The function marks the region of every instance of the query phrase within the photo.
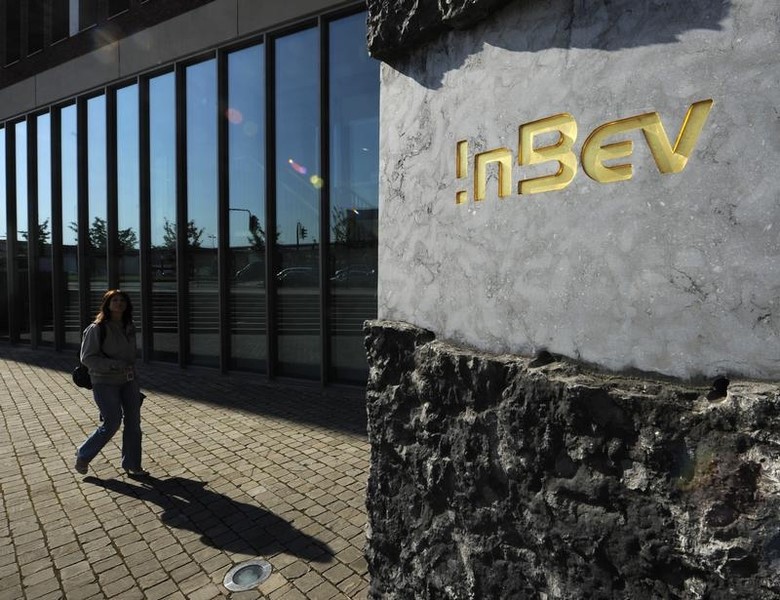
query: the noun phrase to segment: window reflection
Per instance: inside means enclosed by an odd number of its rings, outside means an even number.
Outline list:
[[[140,261],[139,252],[140,218],[139,146],[139,106],[138,85],[132,85],[116,91],[117,119],[117,188],[118,222],[117,250],[119,287],[130,296],[134,309],[138,339],[138,347],[142,345],[141,299],[140,292]]]
[[[152,314],[152,357],[161,360],[176,361],[178,354],[178,342],[175,215],[176,211],[175,96],[175,82],[173,72],[149,80],[150,198],[151,232]]]
[[[106,143],[106,107],[105,96],[101,95],[87,101],[87,143],[88,165],[87,170],[89,218],[87,224],[87,253],[90,294],[89,315],[97,314],[102,297],[108,286],[107,255],[107,178]]]
[[[331,359],[330,372],[332,379],[365,383],[368,371],[363,344],[362,323],[377,316],[378,172],[378,141],[379,73],[378,62],[368,56],[365,46],[365,14],[360,14],[331,23],[329,40],[330,90],[330,212],[329,313]]]
[[[277,39],[275,56],[276,112],[276,225],[278,238],[274,259],[277,293],[278,371],[283,375],[318,378],[320,370],[319,251],[320,190],[323,184],[319,166],[319,91],[318,30],[311,29]]]
[[[36,264],[35,275],[37,280],[35,304],[40,328],[40,338],[38,342],[44,345],[52,345],[54,341],[54,318],[53,309],[51,222],[52,224],[51,201],[51,121],[49,113],[37,117],[37,155],[38,219],[36,235]]]
[[[64,327],[66,347],[76,347],[80,341],[79,285],[90,290],[88,315],[94,313],[103,290],[108,286],[108,236],[116,234],[118,282],[140,308],[140,245],[143,154],[149,158],[149,225],[150,321],[143,324],[152,360],[177,361],[179,354],[177,280],[187,278],[189,328],[186,362],[214,366],[219,365],[219,328],[218,247],[227,250],[229,368],[266,371],[272,357],[279,375],[319,379],[322,367],[321,293],[327,292],[328,379],[363,384],[367,371],[362,341],[362,321],[376,316],[378,145],[378,65],[365,52],[365,13],[322,23],[329,30],[327,54],[321,57],[320,28],[311,28],[274,39],[274,89],[269,98],[265,89],[265,45],[256,45],[228,52],[226,113],[218,116],[216,60],[187,65],[183,73],[185,147],[177,157],[176,75],[171,72],[149,78],[149,132],[138,131],[143,118],[138,84],[117,89],[117,232],[108,232],[108,150],[105,94],[85,98],[84,122],[79,123],[75,104],[35,117],[35,130],[24,122],[7,123],[0,130],[0,164],[15,160],[15,170],[0,169],[0,338],[30,339],[30,309],[40,324],[40,344],[54,344],[54,327]],[[227,183],[226,240],[218,239],[218,127],[226,127]],[[328,173],[322,173],[320,60],[328,60]],[[87,223],[81,223],[88,281],[78,281],[78,191],[87,193]],[[267,356],[267,278],[274,282],[274,357]],[[14,305],[20,321],[8,324],[8,260],[16,272]],[[274,109],[274,163],[266,155],[266,105]],[[177,217],[186,211],[186,219],[186,256],[177,257]],[[15,202],[16,231],[6,231],[6,202]],[[28,135],[37,131],[35,165],[27,165]],[[53,266],[52,243],[62,235],[62,264]],[[177,176],[186,180],[185,206],[177,206]],[[38,197],[28,198],[28,174],[37,177]],[[328,238],[327,265],[320,265],[321,234]],[[59,164],[51,165],[51,138],[59,140]],[[29,298],[28,267],[36,275],[36,299]],[[28,224],[28,201],[37,201],[37,222]],[[328,190],[328,214],[321,214],[322,189]],[[60,33],[63,14],[77,22],[78,12],[55,14]],[[15,255],[9,257],[5,237],[17,241]],[[13,177],[14,196],[8,199],[5,177]],[[273,223],[266,223],[266,202],[272,202]],[[275,197],[264,197],[269,175]],[[78,150],[86,150],[86,164],[79,165]],[[55,326],[54,305],[64,308]],[[52,231],[53,221],[62,218],[61,231]],[[148,134],[148,147],[139,147]]]
[[[265,370],[266,358],[266,288],[265,281],[266,271],[265,250],[267,242],[265,216],[265,124],[264,46],[254,46],[229,54],[228,59],[228,111],[225,116],[228,122],[229,224],[230,303],[231,367],[240,369]]]
[[[61,166],[62,188],[62,228],[63,280],[65,288],[62,292],[64,321],[65,341],[67,346],[78,346],[81,338],[79,308],[79,290],[77,239],[77,229],[71,226],[77,223],[78,188],[77,169],[77,149],[78,145],[77,128],[77,113],[75,104],[61,109]]]
[[[14,317],[20,341],[30,342],[29,270],[28,249],[28,239],[29,235],[28,220],[27,150],[27,125],[25,121],[15,124],[16,192],[16,224],[17,234],[16,238],[15,275]]]
[[[217,218],[218,196],[217,179],[217,131],[216,60],[210,60],[186,68],[186,102],[188,253],[190,354],[188,362],[211,366],[219,366],[219,297],[217,283],[218,264],[217,257],[218,233]]]
[[[7,198],[6,197],[6,130],[0,126],[0,339],[6,340],[9,338],[8,315],[7,258],[7,232],[6,209]]]

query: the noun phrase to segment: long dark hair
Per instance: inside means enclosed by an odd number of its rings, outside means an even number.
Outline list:
[[[126,308],[122,317],[124,327],[126,328],[133,322],[132,312],[133,310],[132,303],[128,294],[119,289],[112,290],[108,290],[104,295],[102,299],[100,309],[95,318],[94,322],[99,324],[100,323],[109,321],[111,319],[110,304],[111,300],[114,296],[121,295],[126,300]]]

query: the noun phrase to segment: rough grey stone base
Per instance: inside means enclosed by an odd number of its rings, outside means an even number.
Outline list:
[[[539,598],[543,599],[780,598],[780,465],[780,385],[733,381],[726,396],[678,382],[613,376],[560,360],[539,366],[545,360],[481,354],[436,341],[432,333],[401,323],[371,320],[365,327],[369,363],[368,412],[372,459],[367,502],[370,527],[367,553],[373,598]]]
[[[416,47],[435,38],[443,32],[453,29],[467,29],[510,2],[512,0],[446,0],[446,2],[437,2],[433,0],[366,0],[368,13],[367,22],[368,27],[367,42],[371,55],[382,60],[389,60],[407,53]]]

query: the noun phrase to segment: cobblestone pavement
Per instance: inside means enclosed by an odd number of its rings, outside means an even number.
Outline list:
[[[75,449],[97,425],[98,412],[89,392],[75,387],[69,378],[76,354],[0,345],[0,600],[33,599],[154,599],[267,598],[277,600],[366,598],[368,583],[364,550],[366,518],[364,500],[369,459],[363,390],[329,390],[273,383],[248,375],[221,376],[217,373],[164,365],[141,365],[141,387],[148,396],[143,405],[144,466],[152,475],[145,479],[130,479],[119,469],[121,430],[91,464],[86,477],[73,471]],[[253,591],[230,592],[221,585],[228,570],[240,561],[261,557],[273,567],[270,577]]]

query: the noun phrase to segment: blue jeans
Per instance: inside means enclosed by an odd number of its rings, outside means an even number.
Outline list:
[[[116,385],[95,383],[93,387],[93,396],[103,418],[102,422],[87,440],[79,448],[77,454],[80,459],[89,462],[100,452],[118,430],[124,419],[124,425],[122,443],[122,456],[121,467],[125,469],[141,469],[141,442],[142,434],[140,424],[140,408],[141,404],[140,391],[137,382],[133,380],[120,385]]]

